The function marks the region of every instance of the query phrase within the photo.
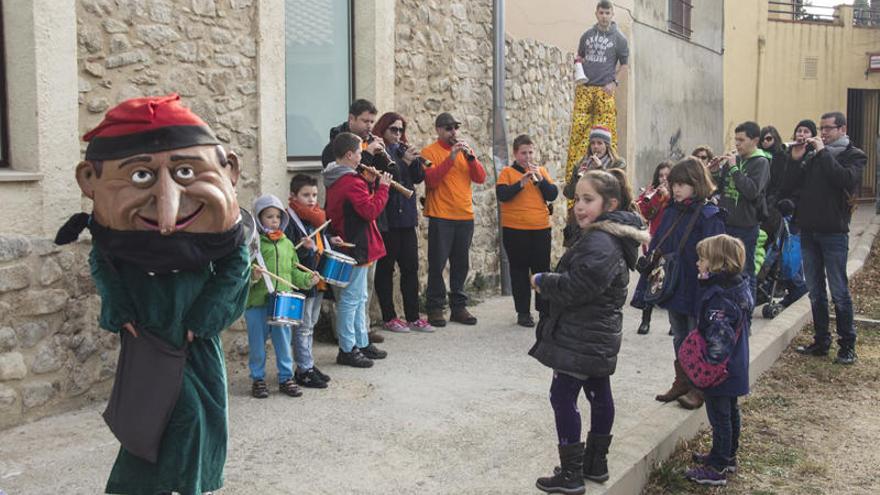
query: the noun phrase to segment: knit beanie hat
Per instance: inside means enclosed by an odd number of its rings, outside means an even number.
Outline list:
[[[610,145],[611,143],[612,135],[610,129],[604,126],[597,125],[592,127],[589,135],[589,140],[596,139],[600,139],[604,141]]]
[[[101,123],[83,136],[83,140],[89,142],[86,151],[85,159],[90,161],[119,159],[139,154],[152,153],[201,145],[214,145],[221,144],[206,123],[194,113],[180,103],[180,98],[176,93],[165,96],[138,98],[126,100],[108,111]]]
[[[809,129],[813,137],[817,136],[817,128],[815,122],[809,119],[804,119],[799,122],[795,127],[795,134],[799,127],[805,127]]]

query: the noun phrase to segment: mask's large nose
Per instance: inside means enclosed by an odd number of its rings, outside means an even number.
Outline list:
[[[156,201],[158,213],[158,222],[161,235],[169,235],[175,232],[176,228],[177,218],[181,197],[182,187],[174,181],[168,168],[160,167],[158,173]]]

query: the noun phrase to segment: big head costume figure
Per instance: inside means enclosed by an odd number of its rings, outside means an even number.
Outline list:
[[[155,401],[137,405],[136,410],[146,409],[146,417],[168,417],[168,421],[157,427],[150,449],[141,449],[143,420],[118,414],[112,420],[104,414],[122,445],[105,490],[109,493],[202,493],[221,488],[226,449],[226,381],[220,333],[243,314],[249,277],[249,256],[234,187],[240,174],[236,155],[224,152],[213,132],[199,117],[180,104],[178,95],[127,100],[108,112],[103,122],[83,137],[88,143],[85,159],[76,168],[76,179],[84,194],[94,201],[93,214],[77,214],[59,232],[56,243],[72,242],[86,226],[92,233],[91,271],[102,302],[99,325],[110,332],[121,332],[122,350],[108,413],[114,406],[118,393],[130,400],[134,394],[122,394],[122,390],[135,385],[141,398],[149,396],[144,390],[171,398],[165,411]],[[180,371],[173,380],[161,379],[167,370],[131,365],[155,348],[181,352]],[[135,443],[120,432],[133,428],[138,436]]]

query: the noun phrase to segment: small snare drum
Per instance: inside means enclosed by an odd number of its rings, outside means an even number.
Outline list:
[[[304,307],[305,296],[299,293],[287,292],[275,292],[270,295],[269,308],[270,312],[267,318],[267,324],[275,326],[298,325],[302,323]]]
[[[355,259],[338,252],[324,252],[319,263],[319,272],[322,278],[329,284],[344,288],[348,286],[351,280],[353,269],[356,264]]]

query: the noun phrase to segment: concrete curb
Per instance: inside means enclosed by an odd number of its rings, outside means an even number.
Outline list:
[[[690,412],[671,403],[658,408],[656,412],[638,426],[616,436],[609,458],[610,478],[603,486],[587,481],[587,493],[598,494],[630,495],[640,493],[646,483],[654,465],[670,456],[680,440],[693,438],[700,429],[708,425],[705,408]],[[805,297],[781,313],[760,331],[750,337],[750,381],[753,385],[760,376],[772,366],[811,317],[809,299]],[[858,235],[850,251],[846,272],[851,276],[863,267],[868,256],[874,239],[880,230],[880,217],[875,216]]]

